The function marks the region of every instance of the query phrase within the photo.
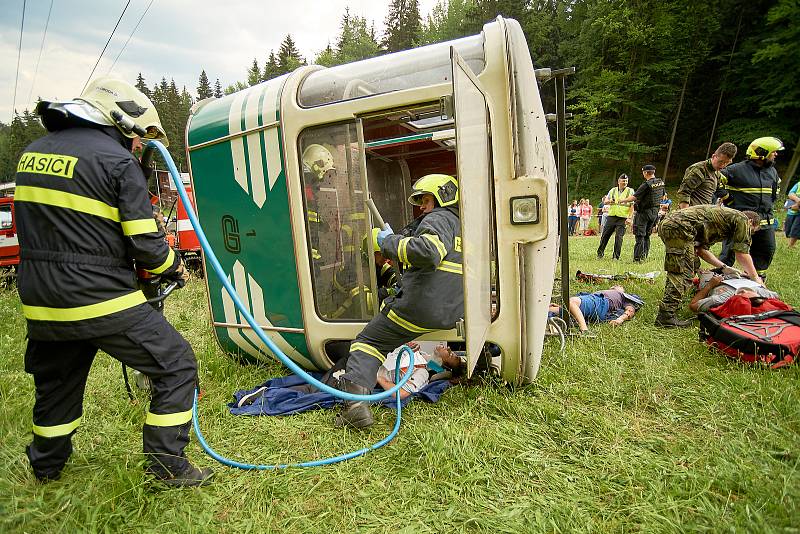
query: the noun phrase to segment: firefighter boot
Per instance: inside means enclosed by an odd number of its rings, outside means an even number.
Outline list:
[[[169,487],[186,487],[201,486],[209,482],[213,475],[213,470],[210,468],[198,468],[187,462],[186,467],[177,473],[164,476],[156,476],[156,479],[161,483]]]
[[[692,324],[692,320],[681,320],[676,317],[674,313],[667,312],[659,310],[659,311],[654,323],[657,326],[666,328],[687,327]]]
[[[368,403],[363,401],[345,401],[341,412],[337,414],[334,423],[338,427],[348,426],[352,428],[360,429],[368,427],[372,425],[374,421],[372,413]],[[339,379],[339,389],[348,393],[366,395],[372,393],[369,389],[345,379]]]

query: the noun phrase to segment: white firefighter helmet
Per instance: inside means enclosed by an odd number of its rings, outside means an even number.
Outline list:
[[[72,100],[64,102],[54,102],[42,101],[37,106],[36,111],[41,117],[43,125],[49,130],[63,128],[59,123],[69,122],[70,118],[76,118],[94,124],[116,126],[126,137],[133,138],[138,136],[148,139],[156,139],[168,146],[167,137],[156,110],[149,98],[129,83],[114,78],[102,77],[91,81],[80,96]]]
[[[322,181],[335,175],[336,171],[333,157],[328,149],[319,144],[311,144],[303,150],[302,160],[304,173],[308,173],[314,176],[317,180]]]

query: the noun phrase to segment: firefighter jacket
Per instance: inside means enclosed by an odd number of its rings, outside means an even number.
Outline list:
[[[399,234],[388,235],[381,244],[381,252],[383,256],[403,265],[404,270],[397,293],[385,299],[382,311],[388,318],[406,330],[420,334],[436,330],[454,328],[457,321],[462,318],[464,308],[462,254],[459,216],[454,208],[438,208],[416,219]]]
[[[635,206],[636,211],[643,211],[657,208],[660,206],[664,193],[664,181],[660,178],[655,177],[651,179],[644,181],[637,189],[634,195],[636,197]]]
[[[55,341],[93,338],[121,332],[145,316],[149,308],[138,286],[133,263],[154,274],[169,275],[177,269],[180,259],[166,243],[154,220],[145,179],[139,163],[125,146],[126,140],[115,127],[99,128],[71,128],[52,133],[31,143],[23,153],[17,166],[15,199],[21,255],[18,277],[18,288],[30,339]]]
[[[676,200],[679,203],[686,203],[692,206],[713,203],[714,194],[718,188],[721,178],[721,173],[713,168],[710,158],[693,164],[686,169],[684,177],[678,189]]]
[[[780,180],[774,167],[760,167],[750,159],[729,166],[722,170],[721,190],[717,193],[726,206],[741,211],[749,210],[758,213],[762,218],[761,222],[762,226],[774,223],[773,214],[773,204],[777,197]]]

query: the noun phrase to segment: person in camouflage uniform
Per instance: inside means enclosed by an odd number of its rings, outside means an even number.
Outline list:
[[[752,233],[759,228],[760,216],[751,210],[742,212],[727,208],[708,205],[700,205],[686,208],[667,215],[659,228],[658,233],[664,243],[666,252],[664,266],[667,276],[664,293],[655,322],[656,326],[669,327],[688,326],[691,322],[678,320],[676,314],[689,287],[695,271],[694,266],[695,255],[715,267],[723,269],[723,273],[738,274],[737,270],[727,266],[722,261],[709,251],[710,246],[727,238],[731,239],[736,258],[747,276],[759,283],[763,283],[756,271],[749,253]]]
[[[737,153],[737,147],[733,143],[727,142],[719,146],[709,159],[692,164],[686,169],[685,174],[677,193],[677,200],[679,209],[697,205],[712,204],[713,196],[719,185],[722,176],[720,171],[729,165]]]

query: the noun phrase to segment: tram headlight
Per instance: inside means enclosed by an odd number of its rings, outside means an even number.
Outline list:
[[[511,198],[511,224],[531,224],[539,222],[539,200],[538,196],[526,196],[524,197],[515,197]]]

